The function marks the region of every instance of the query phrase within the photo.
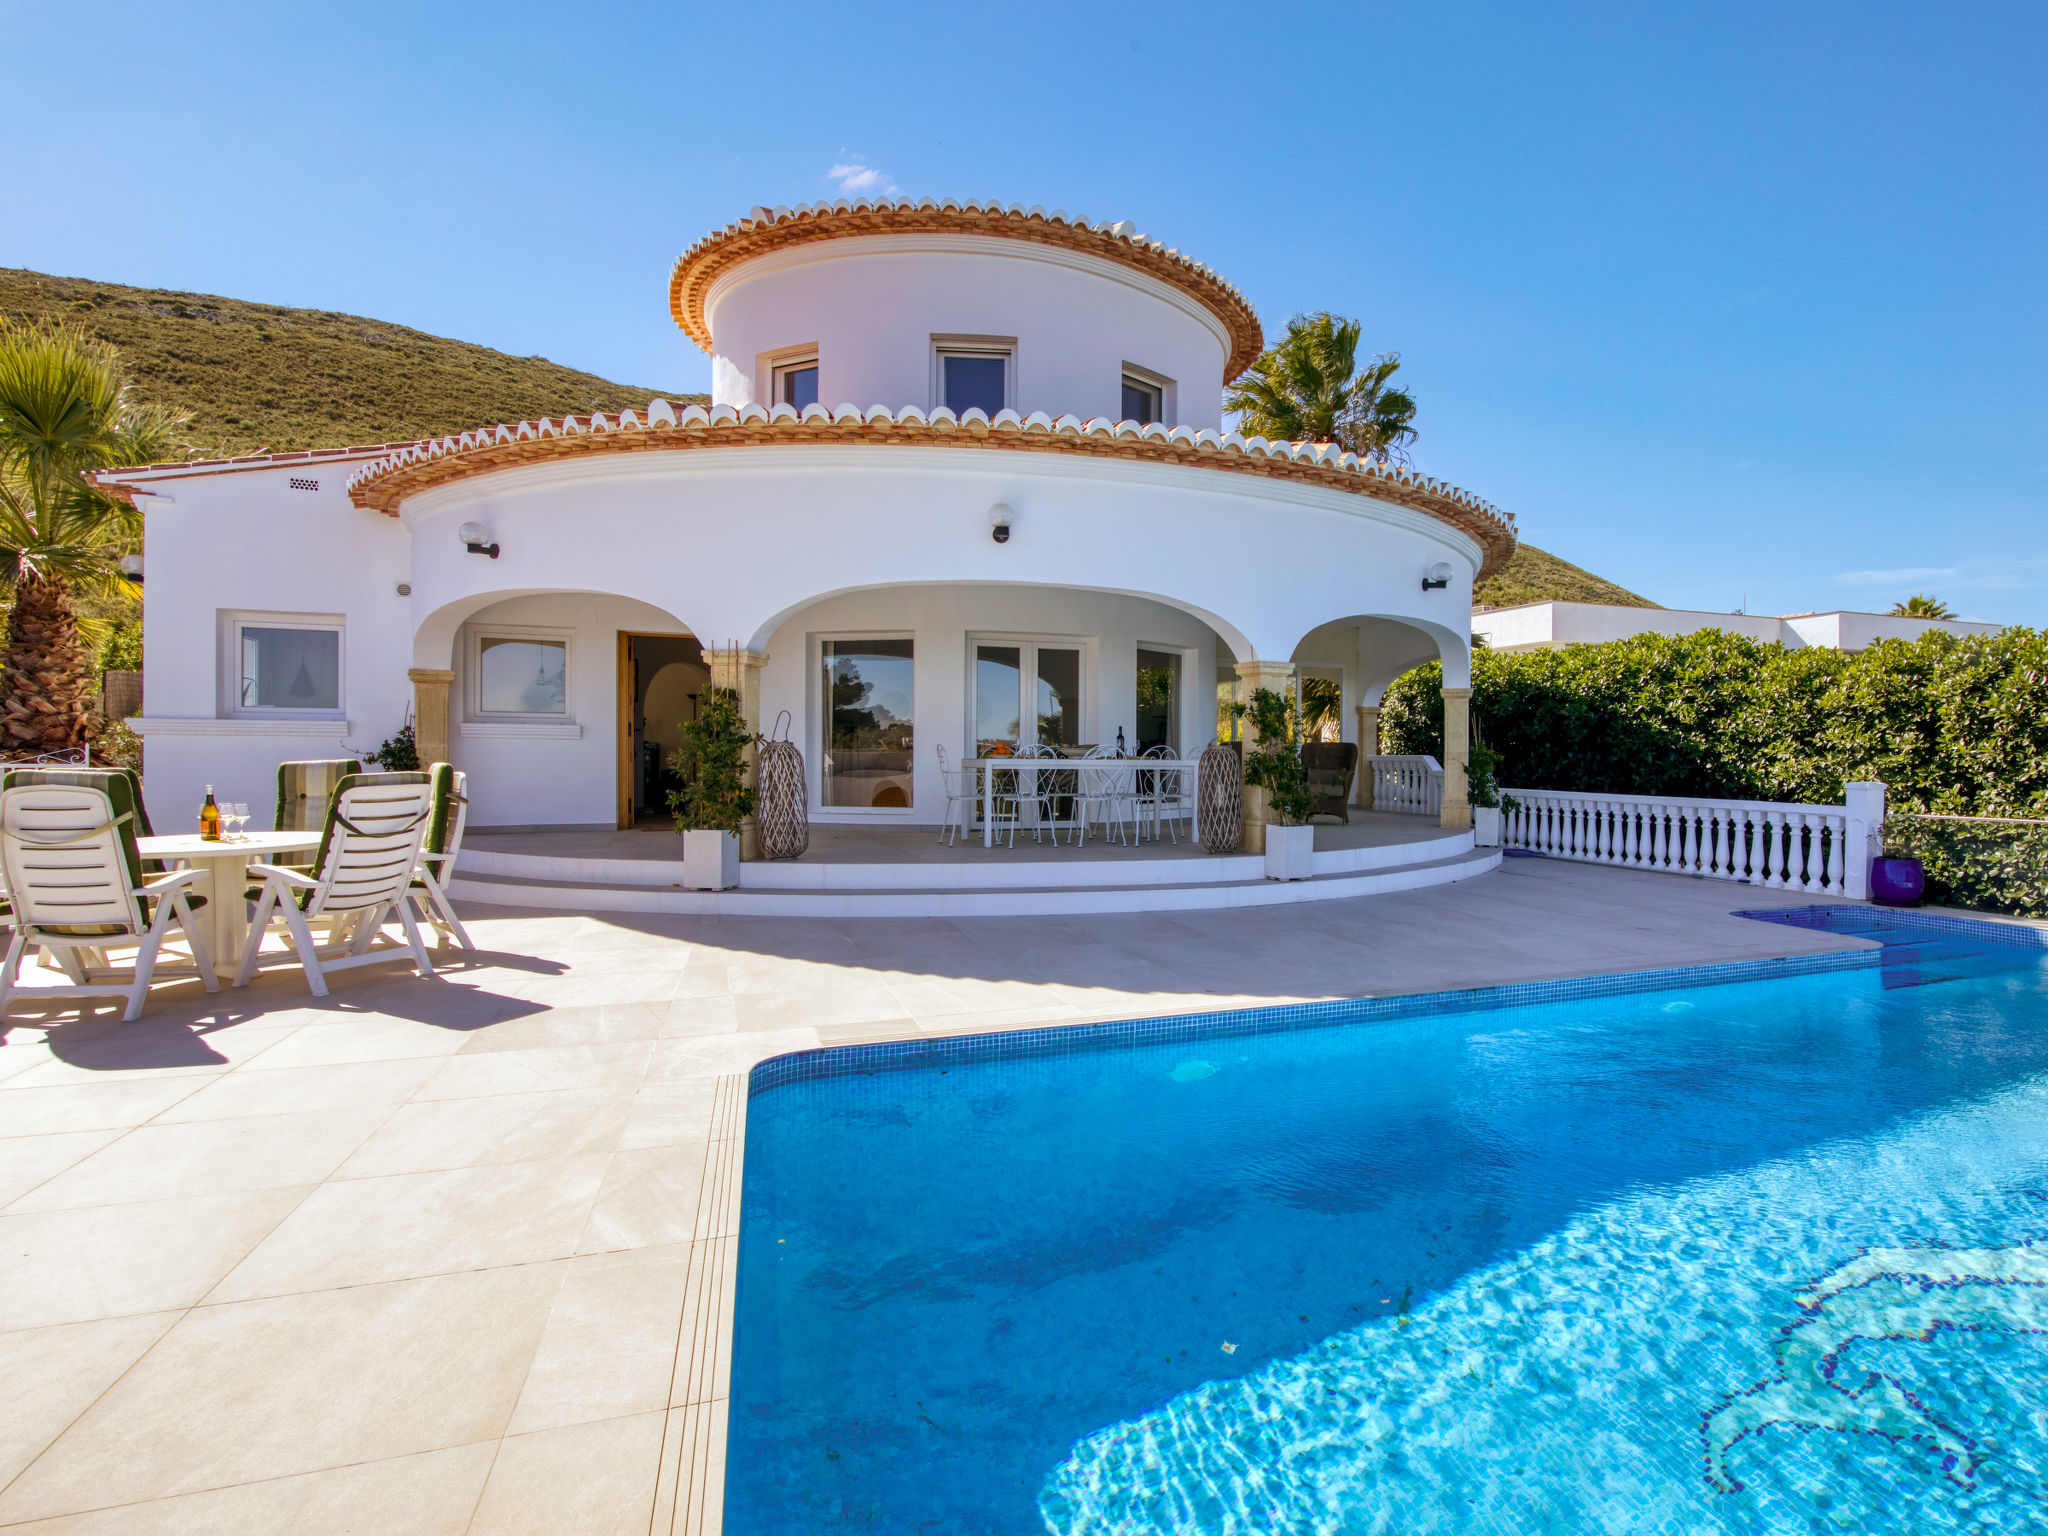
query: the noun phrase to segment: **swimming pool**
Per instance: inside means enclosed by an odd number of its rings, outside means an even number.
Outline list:
[[[728,1532],[1675,1532],[2016,1531],[2048,1524],[2048,972],[2032,931],[1818,908],[1770,917],[1879,937],[1884,949],[1759,966],[804,1055],[757,1068],[748,1117],[726,1500]]]

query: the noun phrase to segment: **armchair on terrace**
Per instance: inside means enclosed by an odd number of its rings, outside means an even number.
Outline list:
[[[410,895],[422,920],[437,930],[437,950],[452,939],[461,949],[473,952],[476,948],[453,909],[446,888],[458,859],[467,816],[466,775],[446,763],[435,763],[430,771],[433,809]]]
[[[1359,759],[1359,747],[1353,742],[1307,742],[1301,748],[1302,761],[1307,771],[1312,801],[1310,816],[1333,815],[1348,823],[1348,804],[1353,777]]]

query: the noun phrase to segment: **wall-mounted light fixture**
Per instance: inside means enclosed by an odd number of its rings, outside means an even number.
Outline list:
[[[131,553],[120,557],[117,563],[121,574],[130,580],[139,584],[143,581],[144,567],[144,557],[138,553]]]
[[[467,551],[474,554],[483,554],[494,560],[500,556],[500,545],[494,542],[488,542],[489,533],[480,523],[466,522],[459,528],[459,536]]]
[[[1447,587],[1453,573],[1451,565],[1447,562],[1439,561],[1431,566],[1422,579],[1421,590],[1442,589]]]
[[[999,544],[1007,543],[1010,537],[1013,515],[1011,508],[1004,504],[998,503],[990,508],[989,519],[994,541]]]

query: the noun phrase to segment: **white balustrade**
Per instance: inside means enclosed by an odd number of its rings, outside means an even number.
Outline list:
[[[1503,817],[1503,843],[1564,859],[1738,881],[1770,889],[1861,899],[1868,896],[1869,866],[1884,820],[1884,785],[1851,782],[1844,805],[1736,801],[1504,788],[1501,793],[1519,804]]]
[[[1361,759],[1361,773],[1370,775],[1371,796],[1369,803],[1373,810],[1432,816],[1440,815],[1443,799],[1443,769],[1437,759],[1429,755],[1372,755]]]

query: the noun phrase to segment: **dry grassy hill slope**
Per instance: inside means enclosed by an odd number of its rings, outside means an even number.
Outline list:
[[[1546,601],[1574,601],[1649,608],[1661,606],[1530,544],[1522,543],[1502,570],[1476,584],[1474,602],[1499,607]]]
[[[342,314],[258,304],[209,295],[159,291],[0,267],[0,315],[73,323],[119,348],[141,397],[191,414],[188,439],[201,456],[402,441],[503,421],[643,407],[653,395],[680,401],[705,397],[623,385],[535,357],[522,358],[380,321]]]

